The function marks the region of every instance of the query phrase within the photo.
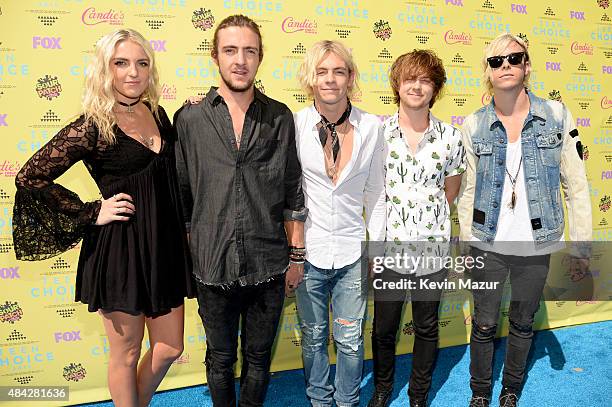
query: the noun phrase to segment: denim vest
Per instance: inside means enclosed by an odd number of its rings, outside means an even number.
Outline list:
[[[561,155],[563,146],[565,109],[561,104],[544,100],[529,92],[530,110],[525,120],[521,135],[521,146],[529,212],[534,240],[536,245],[560,239],[564,229],[564,214],[560,191]],[[473,152],[477,156],[472,229],[472,234],[482,241],[493,242],[496,234],[506,171],[506,159],[507,137],[504,127],[495,114],[493,102],[474,113],[476,128],[472,134]]]

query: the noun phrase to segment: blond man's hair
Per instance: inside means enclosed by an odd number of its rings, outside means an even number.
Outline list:
[[[528,64],[530,60],[527,43],[522,38],[510,33],[502,33],[495,38],[485,49],[485,53],[482,61],[484,85],[488,94],[493,95],[493,86],[490,79],[491,75],[491,69],[488,64],[487,58],[499,55],[513,42],[518,44],[523,50],[525,52],[524,63]],[[530,71],[525,76],[523,81],[524,87],[529,88],[529,81]]]
[[[310,99],[314,98],[314,93],[313,89],[316,83],[317,77],[317,67],[321,62],[329,53],[333,53],[343,60],[349,72],[349,76],[353,74],[354,80],[349,85],[347,95],[350,100],[358,89],[358,70],[354,62],[351,51],[338,41],[324,40],[315,43],[307,52],[304,60],[300,67],[297,77],[302,87]]]

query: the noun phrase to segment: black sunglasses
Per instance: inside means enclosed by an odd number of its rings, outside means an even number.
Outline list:
[[[490,67],[494,69],[498,68],[502,66],[505,59],[507,59],[510,65],[520,65],[523,61],[523,57],[525,57],[525,62],[529,59],[525,52],[517,52],[515,53],[511,53],[507,55],[503,56],[493,56],[486,59]]]

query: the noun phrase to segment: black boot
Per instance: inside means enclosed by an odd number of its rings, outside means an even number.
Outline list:
[[[485,396],[481,395],[474,394],[471,399],[470,402],[469,407],[489,407],[490,403],[489,398]]]
[[[374,393],[368,404],[368,407],[387,407],[392,393],[392,389],[384,389],[376,388]]]
[[[500,395],[499,399],[499,403],[500,407],[514,407],[518,406],[518,392],[511,388],[504,387]]]
[[[410,403],[410,407],[427,407],[427,402],[426,398],[422,399],[415,399],[411,398],[409,399]]]

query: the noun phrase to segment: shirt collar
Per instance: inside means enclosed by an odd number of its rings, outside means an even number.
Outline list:
[[[389,131],[392,132],[391,138],[397,134],[398,136],[401,129],[399,122],[399,112],[397,112],[389,118],[388,127]],[[432,135],[436,135],[436,130],[437,124],[441,123],[441,121],[433,115],[430,110],[429,115],[429,123],[427,128],[424,133],[424,136]]]
[[[207,101],[213,105],[218,104],[223,98],[218,92],[218,87],[212,86],[206,96]],[[264,94],[256,88],[254,88],[254,99],[266,105],[269,104],[270,99]]]
[[[313,103],[308,109],[307,128],[313,128],[321,121],[321,117]],[[362,111],[352,104],[351,112],[348,119],[350,124],[356,129],[358,129],[362,118]]]
[[[546,113],[544,107],[544,100],[536,96],[530,91],[526,90],[530,102],[530,106],[527,120],[536,117],[546,121]],[[501,123],[495,112],[495,109],[494,96],[486,107],[485,113],[487,121],[488,127],[491,130],[496,123],[499,122]]]

